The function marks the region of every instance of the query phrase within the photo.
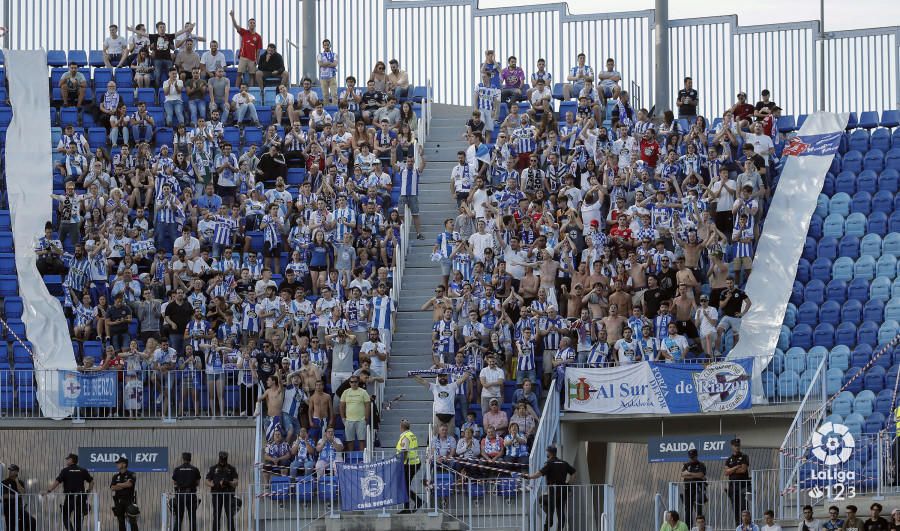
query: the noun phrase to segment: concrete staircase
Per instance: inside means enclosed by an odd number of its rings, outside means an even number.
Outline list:
[[[410,231],[411,244],[406,261],[395,331],[392,342],[388,379],[384,395],[386,405],[397,396],[403,395],[383,411],[379,438],[383,447],[394,448],[400,432],[399,423],[404,418],[409,420],[421,446],[427,445],[427,427],[431,420],[432,397],[426,389],[407,376],[407,371],[428,368],[431,363],[431,311],[418,311],[434,293],[434,289],[441,281],[440,267],[430,259],[435,238],[443,229],[443,220],[457,216],[455,199],[450,192],[449,178],[451,170],[456,164],[457,152],[467,147],[463,134],[468,111],[466,107],[434,104],[430,130],[425,147],[426,169],[421,178],[419,192],[420,213],[425,240],[414,240],[414,230]]]

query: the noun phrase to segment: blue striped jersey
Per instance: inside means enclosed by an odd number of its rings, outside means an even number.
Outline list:
[[[732,233],[733,251],[734,258],[753,257],[753,244],[754,232],[752,228],[735,228]],[[748,242],[739,241],[749,239]]]
[[[479,83],[476,91],[478,102],[478,109],[492,112],[495,106],[496,100],[500,98],[501,91],[499,89],[484,85],[483,83]]]
[[[517,349],[517,371],[531,371],[535,370],[535,342],[533,338],[525,342],[524,338],[516,341]]]
[[[596,343],[591,349],[587,359],[587,363],[589,366],[598,367],[608,363],[610,347],[608,343],[600,341]]]
[[[395,310],[395,305],[390,296],[377,296],[371,297],[371,315],[370,326],[379,329],[386,329],[390,330],[392,325],[392,314]]]
[[[433,330],[437,335],[437,341],[435,347],[435,352],[442,353],[451,354],[455,353],[457,349],[456,340],[456,324],[451,320],[440,320],[433,324]]]
[[[668,335],[668,326],[673,320],[672,314],[665,314],[663,315],[659,315],[653,319],[655,337],[660,340],[665,339]]]
[[[258,301],[253,303],[246,301],[242,304],[241,327],[242,331],[247,332],[259,332],[261,328],[261,321],[259,315],[259,311],[263,309],[261,305]]]
[[[418,189],[420,174],[416,168],[409,168],[407,164],[398,170],[400,178],[400,196],[416,196],[418,193]]]
[[[531,153],[535,151],[536,147],[536,127],[528,125],[514,129],[511,134],[518,153]]]
[[[545,317],[540,319],[540,327],[542,331],[548,331],[552,325],[556,326],[558,330],[547,333],[544,337],[544,348],[548,350],[555,350],[559,348],[561,337],[561,331],[566,329],[567,327],[566,321],[561,317],[557,316],[556,318],[549,318]]]

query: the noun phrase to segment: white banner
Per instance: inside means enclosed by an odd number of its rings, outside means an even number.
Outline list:
[[[752,382],[753,403],[767,403],[762,387],[761,374],[773,356],[788,303],[813,212],[840,139],[848,120],[848,114],[818,112],[808,116],[797,136],[788,141],[782,156],[788,157],[780,176],[777,188],[767,215],[745,291],[753,304],[741,322],[739,343],[728,354],[727,359],[755,357]]]
[[[668,414],[669,410],[665,394],[654,375],[650,363],[643,363],[600,369],[566,368],[566,411],[611,414]]]
[[[9,94],[13,115],[6,137],[6,176],[15,248],[15,257],[20,294],[23,300],[24,309],[22,319],[25,324],[29,341],[33,344],[34,364],[37,369],[75,370],[76,365],[66,319],[59,301],[49,293],[36,267],[35,241],[43,235],[45,223],[51,220],[52,194],[50,110],[46,90],[37,90],[47,86],[47,62],[44,50],[25,51],[5,50]],[[72,409],[59,406],[58,371],[40,370],[36,372],[38,402],[44,416],[59,419],[64,418],[71,414]]]

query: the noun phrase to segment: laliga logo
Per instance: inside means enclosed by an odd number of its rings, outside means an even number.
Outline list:
[[[813,456],[815,457],[827,466],[834,466],[840,464],[845,463],[849,460],[855,446],[855,441],[847,426],[841,424],[826,422],[813,433],[812,440],[813,445],[812,452]]]

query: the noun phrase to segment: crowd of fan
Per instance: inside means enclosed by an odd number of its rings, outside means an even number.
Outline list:
[[[633,110],[612,58],[596,76],[582,53],[570,70],[561,94],[552,93],[553,81],[542,58],[529,79],[511,56],[505,68],[487,50],[474,96],[474,110],[465,127],[469,147],[460,153],[450,176],[450,192],[458,204],[459,216],[447,220],[433,247],[433,261],[439,262],[445,279],[422,309],[434,309],[433,362],[436,367],[466,367],[480,377],[458,385],[456,411],[464,412],[480,396],[484,428],[475,424],[470,412],[457,449],[448,444],[444,456],[466,452],[465,441],[485,433],[479,454],[489,460],[496,456],[485,448],[496,435],[504,436],[513,423],[506,413],[496,414],[506,379],[525,385],[515,392],[533,395],[531,382],[542,381],[544,389],[567,366],[603,367],[646,361],[679,362],[719,358],[737,339],[741,318],[751,304],[741,287],[751,272],[753,255],[768,197],[774,185],[777,106],[765,90],[756,106],[749,104],[743,91],[713,128],[697,111],[699,96],[689,77],[677,95],[678,119],[667,109],[653,122],[647,109]],[[522,404],[517,397],[518,432],[531,435],[535,426],[526,418],[538,404]],[[506,443],[506,455],[517,456]]]
[[[155,145],[154,136],[164,124],[155,123],[143,102],[129,115],[113,80],[93,103],[85,101],[86,81],[74,64],[59,82],[63,104],[94,115],[109,131],[109,143],[93,151],[78,129],[66,126],[58,143],[57,168],[66,190],[53,196],[57,211],[35,246],[42,275],[63,275],[63,302],[81,372],[119,370],[123,415],[140,415],[148,403],[166,415],[264,415],[267,419],[266,468],[294,461],[297,468],[324,468],[342,449],[363,449],[375,386],[386,377],[395,305],[390,295],[401,235],[403,189],[423,167],[415,145],[417,125],[408,77],[396,61],[378,62],[363,91],[351,75],[338,91],[339,57],[326,39],[318,56],[320,93],[305,78],[299,91],[287,91],[288,74],[273,44],[265,48],[252,18],[245,29],[230,15],[241,40],[237,72],[241,87],[230,102],[225,58],[214,39],[201,58],[194,49],[200,38],[190,23],[173,35],[162,21],[151,34],[139,23],[127,42],[113,25],[103,47],[106,66],[132,69],[135,87],[159,87],[168,126],[175,128],[173,145]],[[259,124],[255,99],[247,87],[255,81],[261,89],[273,81],[278,90],[272,105],[275,124]],[[223,139],[230,118],[237,127],[267,125],[261,146]],[[287,175],[298,168],[303,176],[300,186],[287,186]],[[84,347],[101,343],[100,355]],[[183,109],[186,99],[190,112],[186,121]],[[226,399],[237,388],[238,399]]]

